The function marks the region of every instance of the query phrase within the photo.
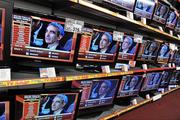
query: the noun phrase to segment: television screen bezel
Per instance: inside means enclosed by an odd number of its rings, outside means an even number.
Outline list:
[[[175,10],[171,8],[170,7],[168,14],[168,16],[166,22],[166,26],[165,24],[166,28],[173,30],[174,29],[177,23],[178,17],[178,16]],[[169,27],[168,24],[167,20],[168,20],[170,12],[174,12],[176,16],[175,20],[175,24],[173,25],[174,27]]]

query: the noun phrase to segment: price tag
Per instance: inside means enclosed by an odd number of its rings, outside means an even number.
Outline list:
[[[134,34],[134,42],[141,43],[142,43],[143,36],[142,35]]]
[[[160,26],[158,26],[159,30],[163,32],[164,32],[163,28]]]
[[[123,67],[122,65],[122,70],[126,72],[127,72],[129,68],[128,65],[124,65]]]
[[[150,95],[148,94],[146,94],[146,99],[150,99]]]
[[[136,63],[136,61],[134,61],[130,60],[129,63],[130,67],[135,67]]]
[[[169,64],[168,62],[168,67],[172,67],[170,62]]]
[[[134,99],[131,101],[132,105],[137,105],[137,99]]]
[[[173,35],[173,31],[171,30],[169,31],[170,35],[174,36]]]
[[[143,69],[146,70],[148,69],[147,64],[142,64]]]
[[[50,67],[46,68],[39,68],[40,76],[42,78],[56,77],[56,75],[55,68],[53,67]]]
[[[180,67],[176,67],[176,70],[180,70]]]
[[[127,11],[126,14],[127,17],[133,20],[134,20],[134,14],[131,12]]]
[[[141,22],[144,24],[146,24],[146,18],[142,18],[141,16]]]
[[[169,45],[170,49],[174,51],[176,47],[176,45],[171,43]]]
[[[156,95],[152,97],[153,101],[155,101],[161,98],[162,98],[162,94],[157,94],[159,95]]]
[[[113,31],[113,40],[115,41],[119,41],[123,42],[123,38],[124,34],[123,32]]]
[[[180,37],[179,33],[178,35],[177,35],[179,39]]]
[[[106,66],[101,66],[102,72],[105,73],[110,73],[110,66],[108,65],[104,65]]]
[[[70,32],[74,32],[81,33],[84,26],[84,21],[76,20],[70,18],[66,18],[65,21],[65,31]]]
[[[173,64],[172,62],[172,67],[176,67],[174,62]]]
[[[10,81],[11,79],[11,69],[10,68],[6,68],[4,69],[0,69],[0,81]]]

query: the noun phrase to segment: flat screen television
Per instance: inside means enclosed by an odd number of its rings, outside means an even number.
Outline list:
[[[32,16],[19,15],[15,14],[13,16],[12,43],[11,41],[11,56],[39,59],[43,60],[47,60],[65,62],[73,62],[74,55],[75,49],[77,33],[74,33],[64,31],[64,24],[66,24],[62,21],[55,20],[44,18]]]
[[[9,120],[10,119],[10,115],[9,117],[10,113],[9,115],[10,111],[10,106],[8,101],[2,101],[4,102],[0,102],[0,120]]]
[[[129,35],[124,35],[122,40],[119,44],[120,47],[119,48],[117,61],[126,60],[133,60],[135,57],[138,47],[138,43],[134,41],[134,37]]]
[[[180,33],[180,17],[177,21],[176,25],[174,30],[176,31],[174,32]]]
[[[161,82],[160,83],[160,87],[167,87],[171,78],[172,74],[172,71],[164,71],[162,74]]]
[[[138,95],[143,79],[143,75],[126,75],[128,76],[123,76],[121,81],[119,89],[118,88],[117,98],[124,97],[133,96]]]
[[[155,9],[154,15],[153,16],[153,20],[161,24],[165,24],[166,22],[167,16],[168,18],[168,13],[170,8],[169,5],[168,5],[163,2],[159,0],[157,5]]]
[[[93,80],[89,80],[77,81],[73,81],[72,83],[72,87],[75,88],[81,88],[82,90],[82,94],[80,103],[79,108],[81,110],[87,109],[88,108],[92,108],[97,109],[93,107],[98,107],[105,106],[109,105],[113,103],[113,98],[114,100],[116,90],[118,85],[118,79],[95,79]]]
[[[180,71],[173,71],[172,75],[170,79],[169,85],[177,85],[179,83],[180,79]]]
[[[103,0],[103,1],[118,7],[126,9],[126,10],[133,11],[135,2],[135,0]]]
[[[150,91],[158,89],[160,82],[161,82],[162,72],[150,72],[152,73],[147,73],[142,85],[141,90],[141,92]]]
[[[155,6],[156,5],[155,0],[137,0],[136,3],[134,10],[134,14],[138,15],[139,16],[144,18],[151,19],[153,15],[153,13]]]
[[[177,57],[177,53],[178,55],[177,50],[171,50],[170,53],[169,63],[174,63]]]
[[[155,61],[158,54],[159,46],[160,48],[160,43],[158,41],[152,40],[143,40],[143,43],[141,43],[139,52],[138,53],[137,59],[143,61],[151,61],[151,62]]]
[[[15,93],[15,106],[14,111],[15,111],[14,115],[15,120],[35,119],[51,120],[72,120],[76,119],[77,110],[78,102],[80,97],[79,90],[71,90],[73,89],[65,91],[61,90],[52,90],[51,92],[46,90],[34,90],[23,92],[24,90],[20,92],[19,91]]]
[[[157,60],[158,63],[167,63],[169,59],[170,55],[170,51],[169,44],[167,43],[165,43],[161,45],[158,55]]]
[[[81,37],[79,49],[78,56],[78,61],[85,61],[100,62],[104,62],[113,63],[115,60],[117,48],[117,42],[113,40],[113,36],[112,32],[110,32],[94,29],[92,30],[91,28],[91,31],[84,31],[84,32]]]
[[[4,41],[5,43],[4,39],[4,35],[5,21],[5,9],[1,8],[0,9],[0,61],[4,60],[3,59],[4,47]]]
[[[175,11],[171,9],[170,11],[169,9],[169,11],[166,23],[166,27],[172,29],[174,29],[175,26],[177,21],[177,15]]]

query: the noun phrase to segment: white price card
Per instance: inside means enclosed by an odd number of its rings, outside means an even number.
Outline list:
[[[160,26],[158,26],[159,30],[163,32],[164,32],[163,28]]]
[[[40,76],[42,78],[56,77],[56,75],[55,68],[53,67],[50,67],[46,68],[39,68]]]
[[[64,27],[65,31],[70,32],[72,32],[81,33],[84,26],[84,21],[76,20],[70,18],[66,18],[65,21],[65,29]]]
[[[101,66],[102,72],[105,73],[110,73],[110,66],[108,65],[104,65],[106,66]]]
[[[126,16],[131,19],[134,20],[134,16],[133,12],[131,12],[127,11],[126,13],[127,15]]]
[[[169,32],[172,37],[173,35],[173,31],[171,29]]]
[[[148,69],[147,64],[142,64],[143,69],[146,70]]]
[[[138,43],[142,43],[143,37],[142,35],[134,34],[134,41]]]
[[[124,34],[123,32],[113,31],[113,40],[115,41],[119,41],[123,42],[123,38]]]
[[[159,95],[156,95],[152,97],[153,101],[155,101],[161,98],[162,98],[162,94],[157,94]]]
[[[141,17],[141,22],[146,25],[146,18]]]
[[[10,81],[11,79],[11,69],[9,68],[3,68],[5,69],[0,69],[0,81]]]
[[[180,67],[176,67],[176,70],[180,70]]]
[[[174,51],[176,49],[176,45],[171,43],[169,45],[170,49]]]

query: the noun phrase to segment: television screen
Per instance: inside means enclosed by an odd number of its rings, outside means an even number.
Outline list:
[[[124,35],[123,38],[122,42],[119,43],[120,49],[119,47],[118,61],[123,60],[133,60],[137,51],[138,44],[135,42],[133,37],[128,35]]]
[[[142,92],[145,91],[155,90],[158,89],[159,85],[161,80],[162,74],[161,72],[154,72],[150,73],[147,73],[146,78],[145,78],[142,86],[141,89]]]
[[[169,62],[171,63],[175,62],[175,60],[177,56],[177,50],[170,50],[170,57]]]
[[[9,120],[9,113],[10,111],[9,102],[7,101],[3,102],[0,102],[0,120]]]
[[[159,50],[157,61],[160,63],[167,63],[170,56],[170,49],[168,44],[162,44],[160,48],[160,52]]]
[[[160,82],[160,87],[164,87],[168,86],[170,79],[171,79],[172,71],[165,71],[162,73],[161,84]]]
[[[160,43],[156,41],[146,40],[145,39],[141,45],[140,44],[140,48],[137,58],[138,60],[149,61],[155,61],[155,60],[157,56],[160,45]]]
[[[121,97],[125,97],[130,96],[138,95],[142,82],[143,76],[141,75],[129,75],[127,76],[123,76],[121,82],[120,86],[118,91],[117,98]]]
[[[149,19],[153,18],[152,17],[155,6],[155,0],[137,0],[136,3],[134,11],[134,15],[135,14],[142,17]]]
[[[73,81],[72,83],[72,87],[78,88],[82,88],[83,91],[82,94],[79,108],[82,109],[94,107],[108,105],[112,104],[114,98],[118,83],[118,80],[116,79],[105,79],[103,80],[93,80],[77,81]]]
[[[180,17],[177,21],[177,23],[174,30],[175,30],[175,31],[180,33]]]
[[[169,10],[169,6],[159,1],[157,6],[156,6],[154,15],[153,16],[153,20],[159,23],[164,24],[166,23],[166,18],[167,20]]]
[[[179,49],[176,53],[175,60],[175,64],[176,66],[180,66],[180,51]]]
[[[15,110],[16,108],[15,115],[15,120],[25,120],[29,119],[48,120],[71,120],[75,119],[76,106],[78,99],[78,93],[47,93],[43,94],[32,94],[16,95],[15,98]]]
[[[170,10],[168,14],[168,17],[166,23],[166,27],[173,29],[174,29],[174,28],[176,24],[177,18],[177,14],[174,12],[176,11]]]
[[[4,60],[3,59],[4,47],[4,35],[5,21],[5,9],[1,8],[0,9],[0,61]]]
[[[89,31],[87,32],[85,31],[81,37],[80,45],[79,50],[78,56],[78,60],[89,61],[109,62],[114,62],[116,56],[117,46],[117,42],[113,40],[113,34],[110,32],[98,30],[94,30],[90,29],[93,31]]]
[[[108,3],[112,4],[118,7],[121,7],[130,11],[133,11],[135,2],[135,0],[102,0]]]
[[[31,16],[13,15],[13,21],[12,44],[11,49],[12,47],[11,54],[12,56],[41,59],[46,60],[50,60],[66,62],[73,62],[73,58],[74,54],[76,40],[77,34],[69,32],[64,31],[64,22],[48,19]]]
[[[178,84],[178,83],[180,80],[180,71],[173,71],[169,84],[170,85],[174,85]]]

